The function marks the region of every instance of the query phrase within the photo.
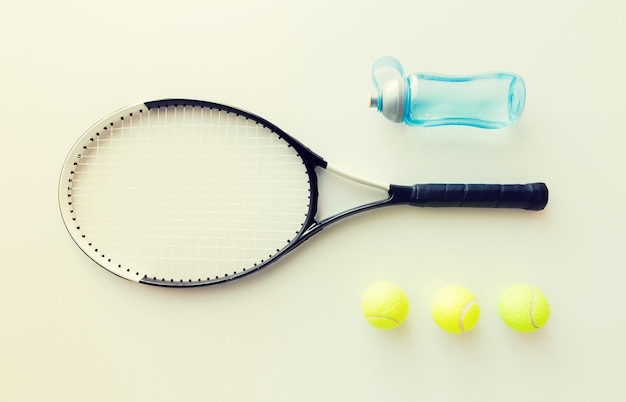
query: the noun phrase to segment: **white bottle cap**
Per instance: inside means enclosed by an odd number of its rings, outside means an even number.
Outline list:
[[[370,94],[370,107],[375,108],[385,116],[389,120],[396,122],[402,122],[405,114],[407,87],[406,79],[403,75],[403,70],[399,60],[388,56],[377,59],[372,68],[372,78],[377,92]]]
[[[406,80],[402,77],[396,77],[385,82],[380,85],[376,94],[370,94],[370,107],[376,108],[389,120],[396,122],[402,122],[404,116],[406,100]]]

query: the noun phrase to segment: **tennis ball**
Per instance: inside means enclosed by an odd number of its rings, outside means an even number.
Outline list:
[[[449,285],[438,290],[433,297],[431,301],[431,313],[435,323],[445,331],[456,334],[468,332],[474,327],[478,320],[480,315],[480,309],[475,295],[467,289],[458,285]]]
[[[408,314],[409,306],[408,298],[402,289],[394,283],[388,282],[380,282],[372,285],[366,290],[363,296],[361,305],[363,314],[367,321],[376,328],[384,330],[388,330],[396,328],[404,321]]]
[[[525,284],[515,284],[507,288],[501,293],[498,304],[498,310],[502,319],[509,327],[520,332],[533,332],[545,325],[549,318],[550,314],[550,306],[546,297],[540,290],[533,286]]]

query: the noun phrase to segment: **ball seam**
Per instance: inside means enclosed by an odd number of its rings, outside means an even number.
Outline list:
[[[536,290],[533,288],[531,288],[533,295],[531,302],[530,311],[530,318],[531,324],[534,328],[539,329],[539,326],[536,325],[534,318],[534,311],[537,294]]]
[[[462,333],[466,332],[464,327],[463,322],[470,308],[477,304],[476,300],[472,300],[465,305],[461,313],[459,320],[459,326]]]
[[[400,321],[394,318],[386,316],[373,316],[369,315],[371,316],[366,316],[367,319],[386,319],[394,322],[398,324],[399,326],[400,322]]]

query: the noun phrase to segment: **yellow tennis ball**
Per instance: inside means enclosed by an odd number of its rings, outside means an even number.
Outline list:
[[[550,314],[550,305],[545,295],[537,288],[533,286],[525,284],[515,284],[507,288],[501,293],[498,304],[498,311],[503,321],[510,327],[515,330],[522,332],[533,332],[545,325],[549,318]]]
[[[361,304],[363,315],[370,324],[376,328],[384,330],[388,330],[396,328],[406,319],[409,309],[409,302],[407,297],[403,290],[395,283],[387,282],[379,282],[369,287],[363,295]]]
[[[456,334],[468,332],[476,325],[480,315],[480,308],[478,304],[476,296],[469,290],[459,285],[449,285],[438,290],[433,297],[431,301],[431,314],[436,324],[443,329],[448,332]]]

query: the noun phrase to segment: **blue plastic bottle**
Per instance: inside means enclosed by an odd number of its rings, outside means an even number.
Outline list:
[[[409,125],[429,127],[445,125],[464,125],[490,129],[502,128],[516,123],[522,115],[525,104],[526,91],[523,79],[519,75],[503,72],[498,72],[466,76],[450,76],[420,73],[404,75],[401,64],[393,57],[380,58],[374,65],[372,71],[376,92],[371,95],[370,105],[380,112],[388,119],[395,122],[403,122]]]

